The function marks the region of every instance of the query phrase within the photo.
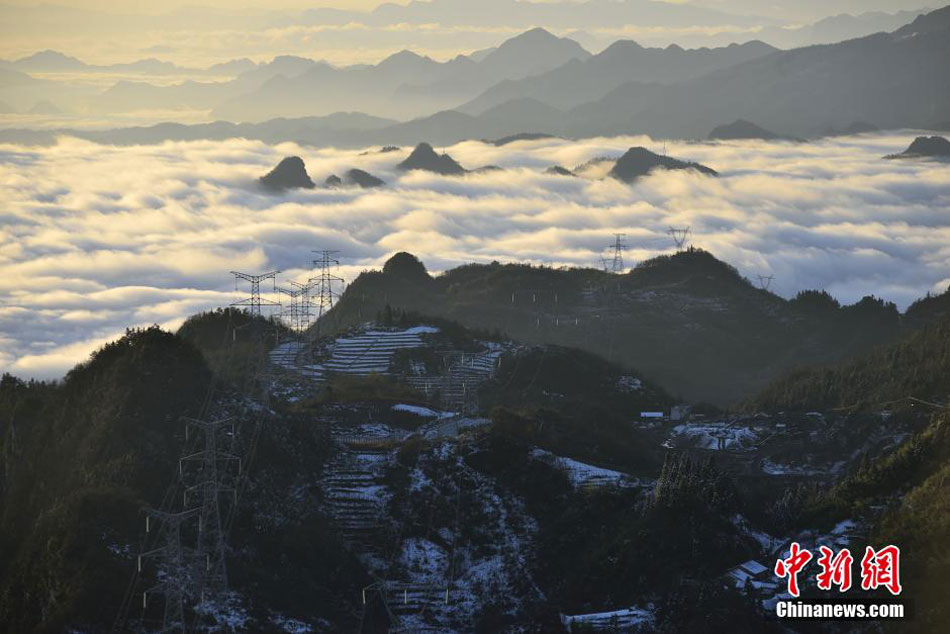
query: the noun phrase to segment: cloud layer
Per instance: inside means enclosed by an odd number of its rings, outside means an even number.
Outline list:
[[[249,141],[170,143],[118,148],[67,139],[46,149],[0,146],[0,273],[0,369],[23,376],[56,377],[127,327],[155,323],[172,326],[198,310],[225,305],[238,298],[228,271],[284,270],[283,279],[307,279],[311,249],[339,249],[345,279],[381,264],[396,250],[413,251],[435,272],[466,262],[515,261],[597,267],[615,232],[627,233],[631,262],[672,250],[667,226],[692,226],[692,242],[738,267],[744,275],[775,274],[773,290],[788,297],[805,288],[824,288],[846,303],[873,293],[904,306],[928,291],[943,291],[950,281],[950,167],[947,163],[881,160],[882,155],[902,150],[914,136],[909,132],[830,139],[804,144],[743,141],[714,144],[669,142],[668,154],[706,164],[721,172],[718,179],[682,172],[659,172],[631,186],[618,182],[547,175],[544,170],[555,163],[572,168],[598,156],[617,156],[634,144],[661,151],[664,144],[644,137],[523,142],[500,147],[469,141],[446,149],[468,169],[494,163],[505,170],[451,178],[422,173],[399,174],[393,168],[409,151],[382,153],[267,145]],[[286,155],[302,156],[315,182],[358,166],[388,181],[387,187],[374,190],[313,190],[274,195],[261,191],[255,180]]]

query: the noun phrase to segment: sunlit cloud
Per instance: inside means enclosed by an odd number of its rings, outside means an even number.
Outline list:
[[[906,148],[913,132],[829,139],[807,143],[738,141],[722,143],[665,142],[669,155],[701,162],[721,172],[718,179],[685,172],[658,172],[633,184],[545,174],[554,163],[572,168],[597,157],[621,155],[629,146],[644,145],[660,152],[665,144],[645,137],[523,141],[501,147],[469,141],[445,149],[469,169],[491,164],[505,169],[453,178],[395,169],[408,151],[385,153],[267,144],[246,140],[112,147],[67,138],[46,149],[0,146],[0,186],[5,204],[0,215],[0,367],[24,376],[56,377],[127,327],[178,323],[189,314],[230,303],[240,296],[228,271],[283,270],[282,279],[306,280],[313,248],[341,251],[341,275],[352,281],[362,270],[379,267],[396,250],[412,250],[435,272],[468,262],[519,261],[570,266],[598,266],[615,232],[627,233],[632,262],[672,251],[667,226],[692,226],[692,244],[708,249],[752,279],[759,273],[776,275],[773,291],[788,297],[805,288],[823,288],[847,303],[873,293],[905,306],[928,291],[944,291],[950,279],[950,166],[944,162],[882,161],[881,156]],[[387,186],[373,190],[316,188],[275,195],[261,190],[256,179],[286,155],[302,156],[315,182],[358,166],[386,180]]]

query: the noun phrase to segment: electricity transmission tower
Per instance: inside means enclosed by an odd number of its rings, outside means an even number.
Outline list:
[[[291,288],[295,290],[298,296],[297,328],[298,332],[304,332],[309,328],[312,314],[311,308],[312,304],[311,293],[313,286],[311,282],[304,283],[289,281]]]
[[[667,232],[673,239],[678,252],[682,249],[688,238],[691,229],[690,227],[680,228],[675,228],[670,226]]]
[[[163,545],[140,554],[137,561],[137,569],[140,574],[143,569],[143,559],[157,559],[158,583],[142,592],[142,605],[143,615],[148,606],[149,595],[161,595],[164,599],[162,626],[162,631],[176,631],[185,632],[184,601],[187,587],[192,576],[190,558],[182,544],[182,524],[198,516],[198,509],[193,509],[176,513],[146,509],[146,534],[151,532],[153,520],[160,525],[161,541]]]
[[[623,273],[625,268],[624,264],[623,253],[627,248],[625,241],[625,234],[617,233],[615,236],[615,242],[611,246],[614,252],[611,264],[611,272],[616,273]]]
[[[290,288],[278,287],[277,291],[288,296],[290,300],[289,308],[281,314],[291,328],[298,333],[306,331],[310,324],[311,306],[310,291],[312,287],[311,283],[304,284],[299,282],[292,281],[288,282]]]
[[[334,300],[341,295],[334,287],[335,283],[341,285],[345,282],[341,277],[332,274],[332,267],[339,267],[339,261],[335,256],[339,251],[322,250],[313,252],[319,256],[313,261],[313,265],[319,273],[308,281],[312,291],[311,295],[312,300],[311,305],[316,306],[316,321],[317,335],[319,335],[320,321],[324,314],[332,308]]]
[[[203,436],[203,449],[180,459],[179,470],[184,480],[192,480],[193,484],[185,488],[184,501],[187,508],[190,495],[197,493],[200,499],[200,506],[194,507],[198,512],[198,527],[195,557],[199,583],[199,595],[203,601],[207,594],[219,594],[227,591],[226,550],[226,539],[222,524],[221,497],[226,493],[236,499],[236,489],[229,485],[233,470],[229,466],[237,462],[238,474],[241,470],[241,458],[221,448],[222,436],[226,433],[233,441],[235,430],[231,419],[208,421],[186,418],[187,429],[196,428]],[[196,464],[198,468],[186,474],[184,467],[186,463]]]
[[[759,274],[758,277],[760,287],[762,290],[769,291],[771,285],[774,280],[774,275],[763,275]]]
[[[276,292],[276,276],[281,271],[274,271],[258,275],[247,274],[235,271],[230,271],[235,277],[235,291],[237,291],[238,281],[242,280],[250,282],[251,286],[251,296],[230,305],[238,307],[243,306],[248,307],[252,315],[261,315],[261,306],[280,306],[280,302],[276,302],[266,299],[262,299],[260,291],[260,285],[262,281],[269,279],[273,280],[274,286],[274,292]]]

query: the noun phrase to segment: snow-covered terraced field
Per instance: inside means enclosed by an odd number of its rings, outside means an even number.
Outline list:
[[[323,364],[327,371],[358,375],[367,375],[375,373],[384,374],[389,372],[393,355],[399,350],[417,348],[425,345],[421,335],[439,332],[436,328],[421,326],[402,330],[393,331],[381,330],[370,330],[348,337],[340,337],[331,345],[331,357]]]
[[[673,428],[671,437],[663,444],[671,446],[685,442],[691,443],[695,448],[711,450],[737,450],[742,451],[754,449],[754,446],[758,439],[758,434],[750,427],[736,426],[731,423],[723,421],[724,422],[698,423],[684,423]]]
[[[307,363],[302,357],[307,349],[307,344],[300,341],[288,341],[278,345],[268,353],[271,364],[286,371],[296,373],[301,376],[316,382],[322,381],[325,377],[323,365]]]
[[[339,529],[349,547],[372,568],[379,565],[378,545],[380,532],[385,527],[386,517],[385,512],[390,493],[382,481],[386,469],[391,459],[391,449],[384,443],[361,443],[349,442],[354,438],[372,439],[397,437],[398,433],[383,425],[366,425],[355,429],[335,425],[331,430],[331,434],[339,450],[325,466],[322,482],[326,512]]]

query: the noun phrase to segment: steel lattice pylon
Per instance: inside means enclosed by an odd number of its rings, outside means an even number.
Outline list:
[[[667,232],[673,239],[678,251],[682,249],[688,238],[691,228],[692,227],[676,228],[670,226]]]
[[[234,438],[234,426],[231,419],[207,421],[185,418],[188,428],[197,428],[203,435],[203,449],[180,459],[179,470],[184,480],[192,478],[193,484],[186,487],[184,500],[187,507],[190,495],[197,493],[202,504],[197,508],[199,517],[195,555],[198,582],[198,593],[202,600],[209,594],[214,595],[227,591],[226,539],[222,523],[221,498],[225,493],[235,497],[235,489],[229,483],[233,470],[228,466],[236,462],[239,474],[242,466],[240,457],[221,448],[220,443],[222,433],[226,431]],[[193,473],[186,474],[184,464],[198,465]]]
[[[162,546],[142,553],[137,558],[137,572],[142,573],[144,559],[157,559],[161,579],[153,586],[143,591],[142,596],[143,615],[148,606],[148,598],[152,595],[162,595],[164,599],[162,622],[162,631],[185,631],[184,602],[187,588],[193,576],[192,559],[193,552],[185,548],[182,543],[182,524],[189,520],[194,521],[198,516],[198,509],[192,509],[181,512],[166,512],[154,509],[146,509],[146,533],[151,533],[153,521],[160,526]]]
[[[625,241],[626,234],[618,233],[615,236],[615,242],[611,246],[613,249],[613,257],[610,266],[610,271],[614,273],[623,273],[625,266],[623,257],[623,253],[627,248]]]
[[[311,291],[312,304],[316,309],[316,329],[315,336],[319,336],[320,322],[323,315],[331,309],[335,300],[340,296],[340,292],[335,289],[333,285],[343,285],[344,279],[332,273],[332,267],[339,267],[339,261],[335,256],[339,251],[322,250],[313,252],[319,256],[313,262],[313,266],[319,273],[309,280]]]
[[[231,306],[240,307],[248,307],[252,315],[261,315],[261,306],[280,306],[281,303],[266,299],[262,299],[260,291],[260,283],[265,280],[270,279],[274,281],[274,292],[276,292],[276,276],[281,271],[273,271],[258,275],[249,274],[236,271],[230,271],[235,277],[235,291],[237,291],[237,285],[239,280],[249,281],[251,285],[251,295],[250,297],[231,304]]]

